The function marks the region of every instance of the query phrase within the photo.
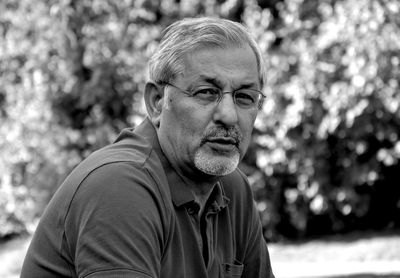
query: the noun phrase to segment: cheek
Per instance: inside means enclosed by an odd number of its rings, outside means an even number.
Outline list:
[[[165,122],[168,123],[169,129],[167,132],[176,140],[174,143],[179,145],[177,147],[181,149],[186,147],[189,145],[193,145],[195,146],[199,144],[202,135],[207,124],[207,111],[200,107],[192,105],[189,103],[171,98],[166,101],[167,103],[165,109]]]
[[[211,112],[207,107],[203,107],[198,105],[192,104],[189,99],[173,99],[171,98],[169,102],[169,111],[174,114],[174,118],[178,121],[183,130],[189,133],[188,135],[193,134],[201,134],[207,125],[211,118]]]

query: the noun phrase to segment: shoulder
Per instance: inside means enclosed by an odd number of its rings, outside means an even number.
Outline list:
[[[139,165],[135,162],[123,161],[115,162],[104,164],[90,172],[91,173],[83,178],[71,199],[69,207],[66,212],[66,217],[74,222],[81,222],[86,217],[104,218],[106,215],[109,220],[116,219],[126,221],[134,215],[142,215],[153,216],[158,222],[162,222],[166,212],[166,196],[159,189],[160,185],[153,179],[144,165]]]
[[[142,142],[137,143],[127,140],[123,140],[96,151],[75,168],[65,180],[53,197],[46,211],[54,216],[60,224],[64,222],[68,215],[85,212],[109,210],[111,216],[113,211],[117,214],[119,210],[123,212],[140,207],[144,211],[155,208],[160,211],[166,211],[169,192],[166,188],[166,179],[162,165],[151,146]]]
[[[167,235],[172,222],[172,202],[166,191],[162,189],[164,185],[157,182],[150,173],[147,163],[142,164],[134,161],[115,161],[100,165],[83,178],[70,201],[68,207],[64,212],[63,228],[72,247],[82,235],[91,235],[93,231],[100,233],[107,232],[110,236],[123,233],[125,238],[129,234],[142,237],[146,234],[150,237],[160,239]]]
[[[144,210],[153,206],[162,206],[161,210],[165,210],[165,199],[167,198],[166,179],[162,165],[156,155],[151,149],[146,149],[143,153],[136,150],[121,149],[119,145],[115,145],[110,148],[106,148],[96,153],[81,165],[74,175],[69,179],[66,180],[67,186],[76,187],[72,201],[76,204],[88,205],[88,203],[99,204],[103,207],[109,206],[114,208],[121,207],[122,210],[139,206]],[[154,173],[158,173],[157,177]]]

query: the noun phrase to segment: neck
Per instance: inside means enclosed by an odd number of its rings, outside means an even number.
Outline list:
[[[184,179],[187,185],[191,187],[192,191],[197,195],[201,196],[202,195],[206,195],[213,189],[214,185],[218,182],[219,178],[219,177],[214,176],[210,176],[206,174],[202,173],[192,173],[188,175],[183,173],[178,170],[177,169],[178,174]]]
[[[200,210],[199,212],[201,216],[207,201],[215,185],[221,177],[216,176],[212,176],[204,173],[197,169],[190,169],[190,171],[183,171],[178,165],[174,165],[172,162],[172,167],[185,182],[185,183],[190,189],[193,193],[195,197],[196,202],[200,204]]]

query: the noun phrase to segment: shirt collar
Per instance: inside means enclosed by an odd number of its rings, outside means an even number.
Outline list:
[[[140,125],[135,128],[134,132],[146,138],[146,139],[150,144],[153,148],[160,160],[164,169],[168,181],[173,202],[175,206],[179,207],[186,204],[195,202],[195,197],[189,186],[185,180],[175,171],[164,154],[159,143],[158,137],[155,129],[149,118],[146,118]],[[220,182],[217,182],[213,189],[212,193],[209,198],[211,205],[215,203],[219,210],[227,206],[229,202],[229,198],[226,197],[222,186]]]
[[[216,185],[215,185],[211,194],[210,195],[209,199],[210,207],[209,209],[213,212],[218,212],[224,208],[229,204],[230,200],[225,194],[223,187],[220,181],[218,181]]]

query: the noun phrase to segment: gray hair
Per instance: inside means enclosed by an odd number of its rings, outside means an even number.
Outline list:
[[[252,37],[248,30],[241,24],[226,19],[210,18],[205,18],[189,18],[178,21],[170,25],[163,31],[161,40],[158,49],[151,58],[149,64],[149,69],[150,79],[157,83],[168,82],[184,71],[183,64],[181,59],[187,53],[201,46],[208,46],[225,48],[250,46],[256,57],[260,83],[261,87],[265,84],[265,73],[264,64],[261,52],[256,42]]]

